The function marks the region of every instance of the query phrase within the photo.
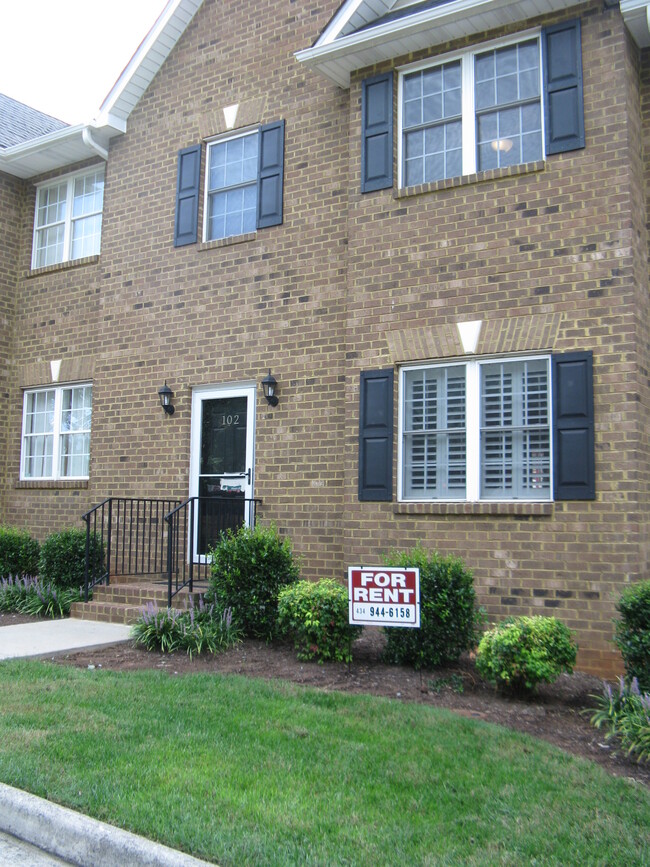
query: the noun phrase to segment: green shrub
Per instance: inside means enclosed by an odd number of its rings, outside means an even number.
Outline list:
[[[247,635],[269,640],[276,635],[278,595],[282,588],[298,580],[299,573],[289,539],[281,539],[275,527],[262,527],[258,525],[253,528],[242,527],[236,532],[230,531],[223,536],[212,551],[212,562],[208,596],[223,610],[230,608],[235,619]]]
[[[622,676],[619,680],[618,694],[614,692],[609,684],[605,684],[604,696],[597,697],[597,708],[590,721],[598,728],[604,725],[608,729],[607,738],[617,738],[628,754],[636,757],[639,761],[650,762],[650,694],[641,692],[638,681],[634,676],[628,684]]]
[[[553,683],[563,671],[571,672],[575,663],[577,649],[570,630],[563,623],[552,617],[535,616],[529,617],[507,618],[507,620],[484,633],[477,650],[476,665],[479,673],[502,690],[511,693],[528,693],[533,691],[540,682]]]
[[[650,692],[650,579],[630,586],[623,591],[617,605],[621,618],[616,624],[615,641],[622,655],[628,681],[636,676],[641,690]]]
[[[40,546],[37,540],[31,537],[27,530],[10,527],[0,527],[0,578],[32,576],[38,575]]]
[[[213,605],[206,605],[201,597],[197,608],[193,606],[187,611],[181,611],[174,609],[157,609],[150,603],[133,626],[132,631],[136,644],[143,645],[148,650],[159,650],[163,652],[171,652],[184,649],[190,657],[205,652],[214,654],[234,645],[241,640],[241,630],[233,622],[230,610],[220,611]]]
[[[79,588],[85,583],[86,531],[82,529],[71,528],[49,535],[42,545],[40,554],[39,573],[43,579],[59,588]],[[96,575],[102,571],[104,559],[104,551],[100,538],[91,533],[90,544],[90,575]]]
[[[362,633],[362,627],[349,625],[349,609],[347,589],[333,579],[323,579],[318,582],[300,581],[281,590],[278,599],[278,626],[281,633],[294,642],[298,658],[304,660],[316,659],[320,662],[331,660],[351,662],[351,643]]]
[[[384,656],[388,662],[413,665],[416,669],[437,667],[456,662],[463,652],[472,648],[476,644],[479,612],[475,609],[475,596],[472,573],[465,566],[462,560],[453,556],[444,557],[436,552],[427,552],[420,545],[410,551],[393,551],[383,559],[387,566],[406,567],[418,567],[420,571],[420,628],[385,627],[387,639]]]

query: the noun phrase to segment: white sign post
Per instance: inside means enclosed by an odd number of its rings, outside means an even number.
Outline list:
[[[419,568],[371,567],[348,567],[349,623],[356,625],[375,625],[416,628],[420,626]]]

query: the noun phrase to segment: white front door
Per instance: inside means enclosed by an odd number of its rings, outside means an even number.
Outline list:
[[[217,540],[220,532],[233,524],[251,524],[253,513],[250,502],[253,497],[255,408],[256,390],[255,385],[240,385],[231,387],[209,387],[193,389],[192,412],[190,487],[190,497],[198,497],[194,523],[194,553],[200,560]]]

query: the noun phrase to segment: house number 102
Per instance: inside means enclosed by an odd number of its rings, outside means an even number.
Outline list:
[[[239,424],[239,414],[222,415],[222,426],[231,426]]]

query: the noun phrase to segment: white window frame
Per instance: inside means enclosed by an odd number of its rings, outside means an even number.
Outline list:
[[[261,145],[259,138],[260,125],[243,128],[234,132],[217,136],[207,141],[203,203],[203,223],[202,234],[203,242],[209,242],[213,240],[223,240],[227,238],[237,237],[240,235],[227,235],[213,239],[208,237],[209,207],[209,199],[210,193],[230,189],[232,187],[221,187],[211,190],[209,186],[210,176],[210,152],[212,147],[230,141],[254,135],[258,135],[258,167],[259,165],[259,149]],[[259,198],[259,167],[258,169],[255,182],[257,195]],[[258,199],[255,204],[257,209]]]
[[[36,194],[33,227],[32,254],[32,269],[73,261],[72,254],[73,233],[72,228],[77,219],[84,219],[94,216],[103,216],[103,194],[102,196],[102,209],[77,217],[73,217],[74,191],[75,182],[80,179],[100,173],[105,182],[105,169],[103,165],[96,165],[84,170],[61,176],[36,185]],[[67,183],[65,213],[64,220],[38,227],[38,215],[41,192]],[[53,262],[41,265],[37,262],[38,256],[37,237],[40,232],[49,227],[62,224],[64,224],[63,257]],[[91,255],[99,255],[101,248],[101,227],[98,248]]]
[[[461,69],[462,111],[461,115],[462,129],[462,176],[473,174],[477,172],[476,120],[474,76],[474,59],[476,55],[497,49],[519,44],[534,38],[538,40],[540,80],[540,106],[542,159],[545,159],[545,129],[543,76],[543,60],[541,40],[541,28],[533,28],[516,34],[506,39],[498,39],[485,42],[464,51],[449,53],[398,68],[398,188],[404,187],[404,158],[403,99],[404,77],[412,73],[434,68],[447,63],[460,61]]]
[[[34,388],[25,389],[23,396],[23,407],[21,439],[20,481],[64,481],[89,480],[90,454],[88,460],[88,474],[77,476],[60,474],[61,447],[62,436],[71,433],[62,431],[62,414],[63,392],[67,390],[92,387],[92,382],[72,382],[74,383],[55,384]],[[26,434],[26,430],[28,399],[28,395],[50,392],[55,393],[53,430],[34,435]],[[25,474],[25,464],[27,456],[26,447],[27,437],[42,435],[52,436],[52,473],[48,475],[37,476]],[[87,429],[71,432],[78,434],[92,434],[92,394],[91,397],[91,426]]]
[[[398,431],[398,501],[436,503],[445,502],[498,503],[553,502],[553,408],[551,356],[547,354],[518,356],[485,356],[469,359],[450,359],[444,362],[421,363],[402,366],[399,372]],[[499,499],[480,496],[481,486],[481,368],[492,363],[514,363],[528,361],[545,361],[547,365],[548,384],[547,395],[549,439],[549,495],[537,498],[515,498]],[[405,485],[405,457],[404,453],[405,427],[404,409],[406,388],[405,378],[407,373],[414,370],[449,368],[463,366],[466,371],[465,411],[466,455],[466,490],[464,498],[407,497],[404,493]]]

